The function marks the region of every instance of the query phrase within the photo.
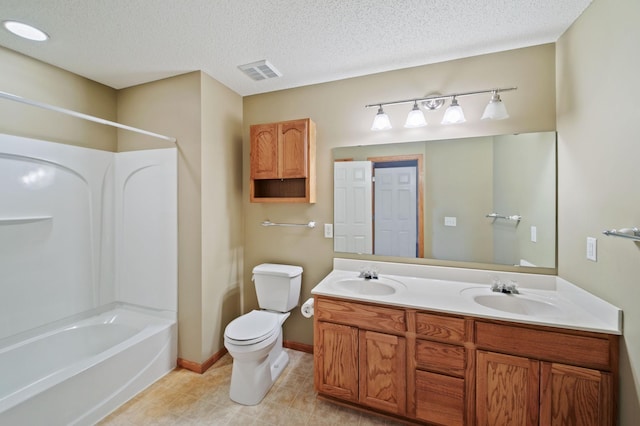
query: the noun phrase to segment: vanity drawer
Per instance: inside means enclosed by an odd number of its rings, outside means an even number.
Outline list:
[[[433,373],[421,371],[416,371],[416,416],[418,419],[437,424],[450,426],[465,425],[465,383],[464,379],[451,377]]]
[[[446,374],[460,377],[464,377],[465,373],[465,347],[417,339],[416,344],[416,358],[417,368]]]
[[[356,326],[364,329],[394,333],[402,333],[406,332],[406,327],[405,310],[358,303],[318,297],[315,301],[315,314],[318,320],[327,321]]]
[[[465,319],[432,314],[418,312],[416,315],[416,332],[419,337],[422,336],[448,342],[462,343],[466,341],[465,326]]]
[[[488,323],[477,321],[475,330],[476,336],[476,344],[479,349],[487,349],[492,351],[501,352],[554,362],[579,365],[608,371],[611,367],[611,353],[616,350],[611,346],[615,343],[604,336],[600,337],[595,334],[591,335],[576,335],[559,332],[498,324]]]

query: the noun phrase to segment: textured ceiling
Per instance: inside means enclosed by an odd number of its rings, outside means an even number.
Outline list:
[[[202,70],[242,96],[318,83],[505,50],[555,42],[589,4],[592,0],[0,0],[0,20],[18,20],[35,25],[52,36],[48,42],[28,42],[0,29],[0,45],[118,89],[196,70]],[[253,82],[238,69],[241,64],[267,59],[284,75],[280,78]]]

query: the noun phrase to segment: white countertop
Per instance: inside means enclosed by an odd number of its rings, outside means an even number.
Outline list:
[[[310,292],[314,294],[402,307],[423,309],[431,311],[555,327],[620,335],[622,334],[622,310],[557,276],[504,272],[385,262],[377,262],[335,258],[334,270],[328,275]],[[383,295],[359,294],[334,285],[340,280],[356,279],[362,269],[376,269],[382,283],[394,284],[396,293]],[[524,298],[531,300],[542,309],[540,313],[522,314],[487,307],[473,300],[478,295],[491,297]],[[512,280],[516,282],[521,295],[503,295],[491,291],[490,286],[494,277],[504,281]],[[368,282],[375,283],[375,279]]]

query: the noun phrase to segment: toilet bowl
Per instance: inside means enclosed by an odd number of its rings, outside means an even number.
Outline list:
[[[225,330],[224,339],[224,345],[233,359],[232,374],[230,389],[230,397],[233,401],[245,405],[255,405],[260,402],[287,365],[289,359],[287,354],[282,347],[282,324],[290,314],[258,310],[254,310],[232,321]]]
[[[298,266],[271,264],[263,264],[255,267],[253,272],[260,310],[254,310],[235,319],[228,324],[224,333],[224,345],[233,359],[233,363],[230,390],[230,399],[244,405],[256,405],[261,401],[289,362],[288,354],[283,350],[282,324],[290,316],[290,310],[297,306],[299,298],[302,268]]]

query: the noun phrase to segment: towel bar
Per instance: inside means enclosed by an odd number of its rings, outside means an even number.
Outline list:
[[[613,236],[631,239],[635,241],[640,241],[640,229],[636,227],[631,228],[625,228],[618,230],[614,229],[608,230],[603,231],[603,234],[609,236]]]
[[[315,228],[316,224],[316,222],[315,221],[311,221],[305,224],[287,223],[275,223],[268,220],[266,220],[261,223],[262,226],[274,226],[295,227],[302,227]]]
[[[519,221],[523,218],[519,215],[512,215],[510,216],[500,215],[497,213],[491,213],[484,216],[486,217],[496,219],[502,219],[516,221],[520,222]]]

